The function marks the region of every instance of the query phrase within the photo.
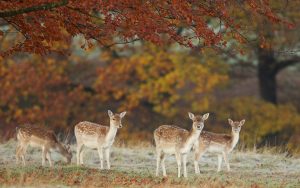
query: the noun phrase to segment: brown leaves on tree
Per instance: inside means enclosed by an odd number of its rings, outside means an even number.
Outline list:
[[[28,52],[32,53],[45,54],[51,51],[62,50],[55,47],[55,43],[69,44],[73,36],[80,34],[84,36],[86,40],[96,40],[100,45],[108,47],[117,43],[126,43],[140,39],[150,41],[156,44],[161,44],[167,42],[175,42],[188,47],[222,45],[226,44],[226,35],[230,36],[240,42],[242,42],[240,30],[240,26],[236,23],[233,13],[232,8],[246,11],[252,14],[259,14],[271,21],[277,23],[283,21],[273,13],[267,1],[254,0],[240,1],[230,1],[226,0],[212,1],[162,1],[114,0],[106,1],[92,0],[88,1],[68,0],[49,0],[19,1],[13,0],[11,1],[0,1],[0,16],[1,22],[10,26],[23,35],[23,39],[8,49],[0,51],[2,55],[8,55],[14,52]],[[209,24],[213,20],[219,20],[220,26],[226,28],[222,32],[218,31]]]
[[[82,103],[87,99],[87,95],[83,91],[82,86],[70,87],[70,81],[67,75],[67,62],[50,59],[33,58],[32,61],[27,61],[16,63],[11,60],[9,60],[5,63],[0,64],[0,83],[2,90],[0,97],[0,121],[2,121],[4,126],[14,125],[11,128],[23,123],[45,124],[57,129],[64,129],[75,124],[83,113],[78,113]]]

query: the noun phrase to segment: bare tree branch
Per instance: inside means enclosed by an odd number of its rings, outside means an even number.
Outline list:
[[[274,68],[274,71],[277,72],[278,72],[289,66],[299,63],[300,63],[300,56],[296,56],[290,59],[286,60],[285,60],[278,62]]]
[[[55,8],[56,8],[67,5],[68,4],[68,0],[62,0],[58,2],[56,2],[46,3],[46,4],[34,6],[20,9],[17,10],[3,11],[0,12],[0,18],[11,17],[22,14],[36,11],[45,10],[49,10]]]

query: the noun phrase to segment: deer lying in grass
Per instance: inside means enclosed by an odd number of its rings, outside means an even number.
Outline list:
[[[27,126],[17,127],[17,139],[18,141],[16,150],[16,154],[17,164],[21,158],[22,160],[23,165],[25,165],[25,154],[27,149],[29,145],[32,147],[38,147],[42,148],[42,163],[43,167],[45,164],[45,160],[47,159],[48,160],[51,167],[53,166],[51,157],[50,152],[51,150],[55,150],[63,156],[64,156],[67,163],[71,163],[72,153],[69,146],[65,146],[60,142],[57,139],[53,131],[51,131],[44,129],[43,128],[30,125],[25,125]]]
[[[232,128],[232,132],[231,135],[219,134],[203,131],[202,132],[199,138],[199,142],[195,144],[195,159],[194,163],[195,167],[195,173],[198,174],[200,173],[198,162],[202,155],[207,152],[216,153],[218,156],[218,167],[217,172],[221,171],[222,158],[222,154],[227,167],[227,170],[230,171],[230,166],[228,160],[228,155],[234,148],[238,142],[239,138],[239,134],[242,126],[245,122],[245,120],[233,122],[231,119],[227,119]]]
[[[115,137],[118,129],[123,127],[121,121],[124,116],[125,116],[126,112],[123,112],[119,114],[113,114],[112,111],[108,110],[108,114],[110,119],[110,126],[105,126],[94,123],[88,122],[86,121],[78,123],[75,127],[75,134],[77,142],[77,165],[82,164],[83,164],[83,146],[85,146],[93,149],[97,149],[100,159],[100,166],[102,170],[103,168],[103,150],[105,153],[107,164],[107,168],[110,169],[110,149],[114,142]]]
[[[196,116],[189,112],[189,117],[193,122],[192,127],[190,131],[180,128],[176,126],[167,125],[163,125],[158,128],[154,131],[154,137],[156,148],[157,157],[156,176],[160,175],[159,174],[159,168],[160,162],[163,172],[163,176],[166,176],[165,162],[165,154],[175,154],[177,162],[178,168],[178,177],[182,176],[181,175],[181,164],[183,160],[183,165],[184,177],[187,177],[186,163],[187,155],[190,151],[192,147],[197,141],[204,126],[204,121],[209,117],[209,113],[202,116]]]

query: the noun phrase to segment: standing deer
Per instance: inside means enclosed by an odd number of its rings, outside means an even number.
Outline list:
[[[23,126],[16,129],[17,135],[17,139],[18,141],[16,151],[16,159],[18,164],[20,158],[21,160],[22,158],[22,162],[25,167],[25,157],[26,151],[29,145],[32,147],[38,147],[42,148],[42,163],[43,167],[45,164],[45,160],[47,159],[48,160],[51,167],[53,166],[51,157],[50,152],[51,150],[55,150],[63,156],[64,156],[67,163],[71,163],[72,153],[69,146],[65,146],[60,142],[57,139],[53,131],[47,130],[40,127],[38,127],[30,125],[25,125],[27,126]]]
[[[110,169],[110,149],[114,142],[115,137],[118,129],[123,127],[121,121],[124,116],[125,116],[126,112],[123,112],[119,114],[113,114],[113,112],[109,110],[108,109],[108,113],[110,120],[110,125],[109,127],[86,121],[78,123],[75,127],[75,134],[77,142],[77,165],[82,164],[83,164],[83,146],[85,146],[93,149],[97,149],[100,159],[100,166],[102,170],[103,168],[103,150],[105,153],[107,164],[107,168]]]
[[[176,126],[167,125],[163,125],[158,128],[154,131],[154,137],[156,148],[157,157],[156,176],[160,175],[159,174],[159,165],[161,165],[163,172],[163,176],[166,176],[165,161],[165,154],[175,154],[177,162],[178,168],[178,177],[182,176],[181,175],[181,164],[183,160],[183,165],[184,177],[187,177],[187,173],[186,166],[187,155],[190,151],[193,146],[197,141],[204,126],[204,122],[209,116],[209,112],[202,116],[196,116],[192,113],[189,112],[189,118],[193,121],[191,130],[190,131],[180,128]]]
[[[230,167],[228,159],[228,155],[234,148],[238,142],[239,138],[239,134],[242,126],[245,122],[245,120],[233,122],[231,119],[227,119],[232,128],[232,132],[231,135],[219,134],[203,131],[199,138],[199,142],[195,146],[195,159],[194,163],[195,167],[195,173],[198,174],[200,173],[198,162],[202,155],[207,152],[216,153],[218,156],[218,167],[217,172],[221,171],[222,158],[222,154],[227,167],[227,170],[230,171]]]

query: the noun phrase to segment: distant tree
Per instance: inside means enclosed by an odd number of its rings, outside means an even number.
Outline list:
[[[6,55],[16,52],[26,52],[42,54],[58,50],[57,43],[69,44],[73,36],[80,34],[86,39],[86,43],[82,47],[91,45],[90,40],[96,40],[100,45],[108,47],[117,43],[127,43],[142,39],[158,44],[166,42],[175,42],[188,47],[201,46],[212,46],[216,45],[225,46],[228,38],[232,38],[240,42],[246,42],[240,32],[240,26],[232,15],[232,9],[246,11],[251,15],[260,15],[273,23],[277,23],[282,21],[273,13],[267,0],[247,0],[243,1],[229,0],[220,0],[216,1],[212,0],[198,1],[164,1],[160,0],[148,1],[129,0],[131,1],[117,0],[102,1],[96,0],[83,1],[71,0],[47,0],[25,1],[12,0],[10,1],[0,1],[0,19],[1,25],[8,25],[12,27],[23,36],[21,40],[6,50],[1,49],[1,54]],[[211,20],[216,20],[219,24],[219,31],[209,25]],[[4,35],[6,30],[1,28],[0,37]],[[185,32],[182,31],[184,27]]]
[[[221,51],[228,55],[227,57],[237,60],[238,65],[245,66],[243,65],[250,66],[257,68],[257,75],[259,83],[259,87],[261,98],[276,105],[278,100],[277,97],[277,82],[276,77],[280,71],[295,64],[300,63],[300,34],[299,36],[300,28],[299,20],[300,18],[300,1],[277,1],[270,1],[270,5],[276,12],[279,15],[286,18],[290,23],[296,23],[288,26],[290,27],[282,27],[282,25],[276,24],[271,24],[263,17],[250,16],[252,15],[244,11],[236,11],[235,14],[240,25],[247,26],[240,29],[245,31],[245,37],[248,42],[244,46],[244,52],[247,58],[239,56],[237,53],[232,53],[232,49],[228,48],[227,50],[221,49]]]

